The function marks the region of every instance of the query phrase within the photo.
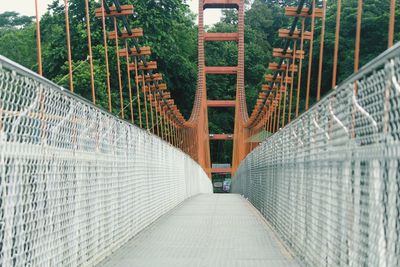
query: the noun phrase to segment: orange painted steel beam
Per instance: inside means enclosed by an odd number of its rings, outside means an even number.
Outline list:
[[[301,36],[301,31],[297,30],[294,31],[291,37],[289,34],[290,33],[290,29],[279,29],[278,33],[280,38],[295,39],[301,39],[302,35]],[[303,34],[303,40],[310,40],[311,38],[311,32],[307,31],[306,30]]]
[[[223,67],[219,66],[206,66],[205,69],[205,73],[208,74],[237,74],[237,69],[239,69],[235,66],[225,66]]]
[[[229,140],[233,140],[233,134],[210,134],[209,136],[209,140],[217,141],[218,140],[222,140],[226,141]]]
[[[273,57],[285,58],[289,58],[292,59],[293,57],[293,50],[288,49],[285,54],[283,52],[285,51],[281,48],[273,48]],[[300,50],[296,50],[296,59],[304,59],[304,51]]]
[[[282,80],[282,76],[277,76],[274,80],[274,76],[270,74],[266,74],[268,75],[265,75],[265,81],[268,82],[280,82]],[[283,82],[286,83],[291,83],[293,79],[291,78],[293,77],[286,76],[283,78]]]
[[[207,41],[238,41],[239,37],[239,34],[237,33],[205,33],[204,36],[204,40]]]
[[[264,92],[260,92],[258,96],[259,99],[266,99],[267,98],[267,94]]]
[[[234,141],[233,142],[232,170],[232,175],[236,171],[240,163],[246,156],[251,150],[250,148],[250,144],[246,142],[246,141],[251,133],[251,130],[245,127],[248,120],[248,113],[246,105],[245,89],[244,76],[245,47],[244,40],[244,31],[245,27],[244,23],[245,9],[244,0],[239,0],[238,18],[237,29],[239,33],[238,50],[238,61],[237,86],[236,95],[237,105],[235,109]]]
[[[234,100],[207,100],[207,106],[210,107],[235,107],[236,101]]]
[[[270,85],[266,84],[263,84],[262,87],[262,91],[268,91],[266,92],[274,91],[278,91],[280,87],[281,91],[281,92],[285,92],[286,88],[285,86],[280,86],[274,85],[272,91]]]
[[[285,10],[285,15],[288,16],[292,16],[307,17],[311,17],[313,12],[309,13],[309,8],[302,8],[302,9],[299,15],[297,12],[298,7],[286,7]],[[323,9],[319,8],[315,8],[315,17],[318,18],[322,18],[323,16]]]
[[[232,172],[232,168],[212,168],[211,171],[211,173],[218,174],[228,174]]]
[[[157,89],[160,91],[164,91],[167,90],[167,87],[165,83],[162,83],[158,85],[158,89],[155,85],[150,86],[150,88],[153,92],[154,91]],[[149,92],[148,86],[146,84],[144,87],[144,91],[147,92]],[[163,97],[165,94],[164,92]]]
[[[164,92],[162,96],[164,99],[168,99],[171,98],[171,93],[169,92],[165,93]],[[164,102],[161,102],[163,103],[159,103],[162,105],[164,105]]]
[[[209,142],[208,138],[209,134],[207,104],[207,93],[206,86],[205,67],[204,44],[204,11],[203,0],[200,0],[198,7],[198,73],[197,82],[198,86],[196,91],[196,95],[191,119],[188,124],[193,128],[189,130],[189,134],[186,139],[191,155],[205,171],[211,179],[211,163]]]
[[[159,86],[157,87],[154,85],[151,86],[151,89],[156,90],[154,89],[163,90],[167,90],[167,85],[165,83],[161,83],[157,85]]]
[[[110,11],[110,13],[108,13],[104,10],[103,12],[102,8],[96,8],[95,11],[95,16],[98,17],[102,17],[103,13],[105,17],[115,16],[130,15],[134,14],[134,6],[132,5],[121,5],[121,12],[118,12],[116,8],[116,6],[111,6],[109,7]]]
[[[234,8],[238,9],[239,8],[240,0],[203,0],[203,9],[210,8]]]
[[[275,82],[280,82],[282,78],[282,76],[279,76],[279,75],[275,77],[275,78],[274,80],[274,75],[270,74],[266,74],[268,75],[265,75],[265,81],[270,82],[277,81]]]
[[[141,70],[153,70],[157,69],[157,62],[155,61],[151,61],[147,62],[147,67],[146,65],[145,67],[143,62],[139,62],[138,65],[138,69]],[[131,70],[131,71],[135,70],[135,63],[131,63],[129,66],[129,70]]]
[[[118,37],[118,38],[123,39],[134,38],[138,38],[143,36],[143,29],[141,28],[133,28],[135,29],[131,29],[132,33],[132,35],[128,35],[130,34],[125,30],[122,30],[121,33],[123,35],[119,36]],[[117,34],[116,33],[115,31],[112,31],[108,33],[108,37],[110,40],[114,40],[115,39]]]
[[[163,80],[163,78],[162,74],[158,73],[155,73],[150,76],[151,75],[145,75],[145,80],[146,82],[159,81]],[[142,75],[138,75],[137,77],[138,81],[142,81]]]
[[[277,71],[279,66],[279,64],[275,62],[271,62],[273,63],[269,63],[269,67],[268,67],[270,70]],[[298,70],[298,66],[293,64],[290,64],[289,69],[289,71],[293,72],[291,71],[297,72]],[[287,65],[288,64],[281,64],[279,71],[286,71]]]
[[[149,47],[141,47],[140,49],[140,53],[138,53],[136,48],[131,48],[130,50],[130,54],[128,54],[128,56],[140,56],[151,55],[151,48]],[[127,49],[122,49],[118,51],[120,52],[119,53],[120,57],[127,57]]]

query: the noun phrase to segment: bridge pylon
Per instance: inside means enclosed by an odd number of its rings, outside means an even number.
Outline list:
[[[246,149],[242,119],[238,119],[238,114],[241,114],[243,110],[242,104],[245,103],[244,86],[244,0],[200,0],[198,8],[198,75],[196,97],[190,122],[192,122],[195,133],[195,151],[192,155],[211,177],[212,170],[211,166],[210,145],[210,139],[208,123],[208,107],[216,108],[223,107],[235,107],[235,131],[233,135],[228,138],[211,138],[211,140],[234,140],[233,165],[236,169],[240,161],[246,153]],[[204,10],[210,8],[236,8],[239,12],[239,25],[237,33],[208,33],[204,31]],[[205,41],[234,41],[238,42],[238,66],[206,66],[204,47]],[[207,100],[207,93],[206,80],[207,74],[214,74],[237,75],[237,86],[236,99],[231,101],[221,100]],[[246,115],[247,117],[247,110],[245,110]]]
[[[247,108],[245,91],[244,72],[244,0],[239,0],[238,3],[238,54],[237,77],[236,103],[235,114],[234,142],[233,145],[232,168],[232,174],[234,174],[240,163],[246,156],[250,151],[250,143],[248,142],[249,134],[249,129],[245,127],[245,123],[248,119],[248,113]]]
[[[199,0],[198,25],[198,76],[196,96],[192,114],[191,121],[194,122],[196,149],[194,157],[210,176],[212,172],[211,166],[210,147],[210,140],[208,124],[208,107],[216,108],[221,107],[235,107],[235,123],[233,136],[229,138],[211,138],[211,140],[233,140],[232,174],[236,170],[240,162],[250,152],[250,146],[247,141],[248,135],[248,129],[244,127],[245,123],[248,119],[244,87],[244,0]],[[204,31],[204,10],[210,8],[234,8],[238,10],[238,32],[234,33],[208,33]],[[238,62],[237,66],[206,66],[205,59],[204,45],[205,41],[236,41],[238,44]],[[237,83],[236,98],[230,101],[218,100],[207,100],[206,76],[211,74],[216,75],[222,74],[225,75],[237,75]]]

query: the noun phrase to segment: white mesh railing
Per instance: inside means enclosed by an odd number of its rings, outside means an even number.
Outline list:
[[[212,186],[205,172],[187,155],[158,138],[99,109],[46,80],[0,56],[0,266],[85,266],[97,263],[159,217],[187,198],[199,193],[212,193]]]
[[[240,193],[250,200],[269,222],[292,251],[307,266],[400,266],[400,87],[398,83],[400,76],[400,45],[398,44],[392,49],[387,51],[364,68],[357,74],[352,76],[310,110],[261,144],[242,162],[232,182],[233,191]]]

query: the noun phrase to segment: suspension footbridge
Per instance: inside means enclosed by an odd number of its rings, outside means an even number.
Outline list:
[[[38,74],[0,55],[0,266],[353,266],[400,266],[400,43],[394,43],[395,1],[391,1],[388,13],[388,49],[365,65],[359,67],[363,1],[358,1],[355,30],[354,73],[337,85],[341,0],[334,1],[337,15],[331,92],[321,98],[323,66],[325,15],[331,1],[299,0],[284,8],[291,24],[278,32],[284,46],[272,50],[277,62],[269,64],[269,70],[252,111],[248,113],[245,91],[244,0],[199,0],[198,27],[198,71],[196,95],[191,116],[187,119],[181,114],[157,68],[157,62],[151,59],[151,48],[139,44],[144,30],[129,26],[135,6],[117,1],[101,1],[95,8],[86,0],[88,51],[91,70],[92,99],[85,99],[74,93],[73,66],[71,59],[68,1],[64,0],[70,86],[68,90],[45,78],[42,71],[40,23],[37,19]],[[102,23],[103,28],[106,80],[109,111],[103,110],[96,102],[89,17],[92,12]],[[226,8],[238,10],[237,33],[211,33],[204,29],[204,11],[211,8]],[[237,66],[207,66],[205,62],[205,42],[235,41],[238,46]],[[206,83],[208,75],[236,75],[236,98],[231,100],[208,100]],[[234,134],[209,134],[208,108],[234,108]],[[232,164],[230,168],[211,167],[210,142],[233,140]],[[214,173],[231,173],[232,177],[232,194],[214,194],[211,178]],[[111,75],[117,76],[121,110],[117,117],[111,113]],[[311,82],[313,44],[318,31],[319,43],[318,81]],[[111,42],[114,46],[118,68],[116,73],[110,73],[107,53]],[[305,113],[299,114],[300,90],[306,90]],[[318,101],[311,107],[309,92],[315,82]],[[129,89],[129,101],[125,104],[122,93],[123,88]],[[129,83],[124,87],[121,78],[125,74]],[[305,57],[310,62],[303,74]],[[113,22],[113,28],[107,27],[106,20]],[[322,26],[319,31],[314,30],[317,22]],[[301,79],[306,79],[306,87],[302,87]]]

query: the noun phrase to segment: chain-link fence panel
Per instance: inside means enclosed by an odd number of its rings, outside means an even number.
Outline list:
[[[212,193],[212,185],[202,168],[187,155],[160,139],[95,107],[88,102],[0,56],[0,266],[85,266],[95,264],[111,253],[144,228],[187,198],[199,193]]]
[[[242,162],[232,182],[233,192],[244,194],[271,224],[279,235],[297,256],[308,266],[400,266],[400,84],[400,46],[398,43],[394,48],[387,51],[344,82],[321,101],[297,119],[261,144]]]

